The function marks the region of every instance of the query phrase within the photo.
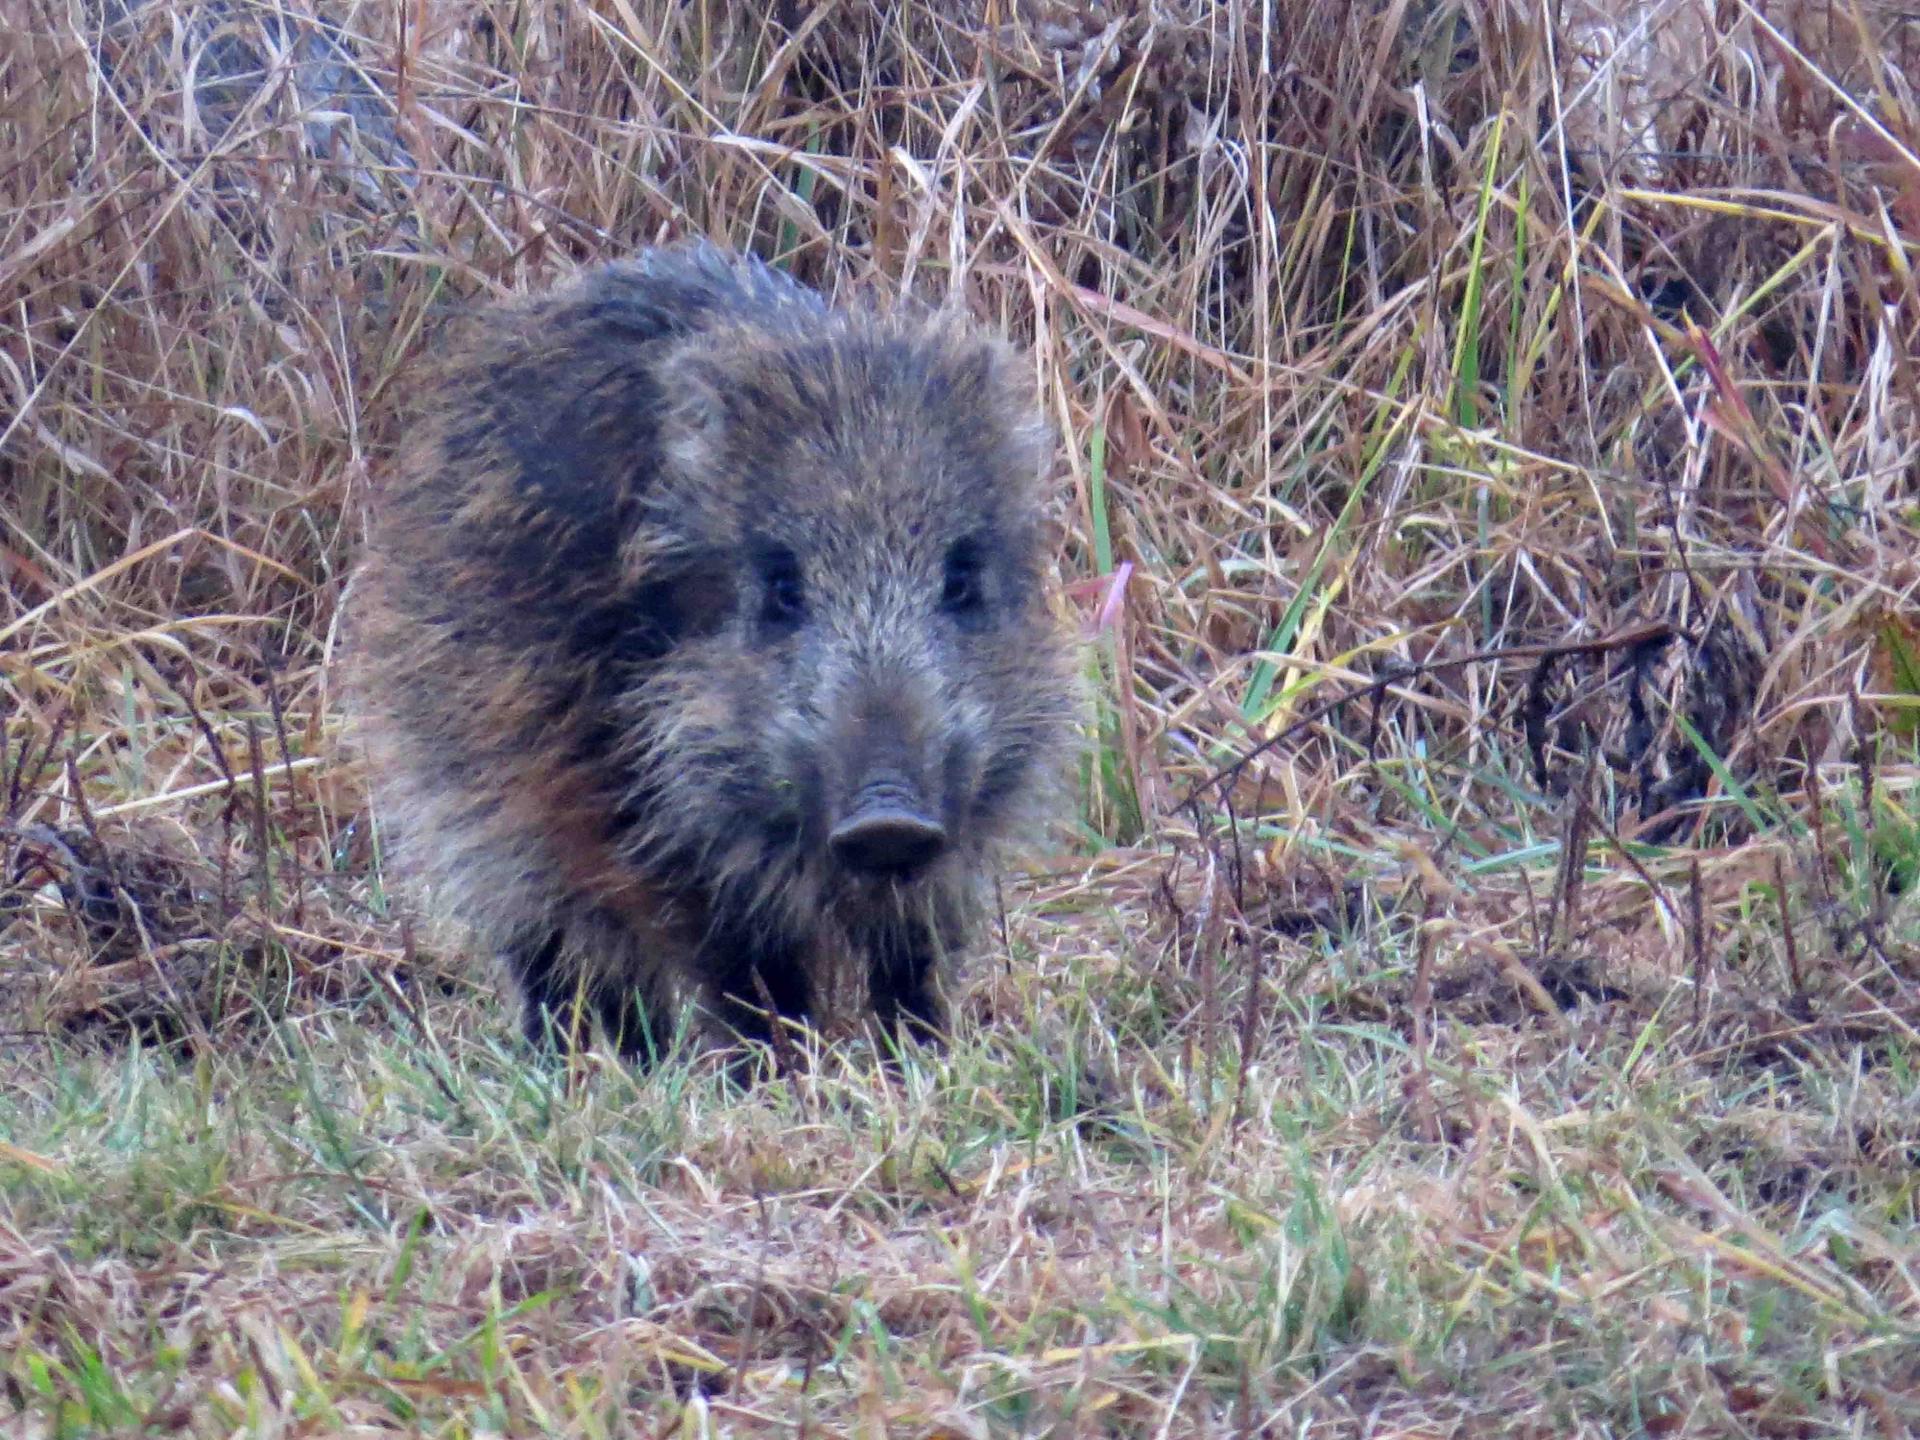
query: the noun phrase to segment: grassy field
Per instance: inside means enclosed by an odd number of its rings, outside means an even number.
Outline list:
[[[1891,0],[1464,4],[1460,0],[829,3],[0,3],[0,1435],[365,1435],[1908,1436],[1920,1429],[1920,108],[1920,26]],[[445,317],[654,240],[692,233],[751,248],[837,294],[955,296],[1028,348],[1058,429],[1058,609],[1083,635],[1092,702],[1077,807],[1002,884],[1006,915],[967,970],[957,1043],[888,1075],[858,1036],[825,1036],[795,1073],[743,1093],[714,1054],[688,1045],[642,1077],[595,1051],[567,1072],[530,1065],[488,966],[391,897],[337,702],[335,664],[363,514]]]

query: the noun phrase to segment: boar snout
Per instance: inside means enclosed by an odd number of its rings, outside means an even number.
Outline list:
[[[877,878],[906,879],[925,869],[949,847],[950,838],[936,789],[925,784],[935,744],[934,707],[922,681],[908,666],[890,665],[862,677],[840,730],[843,789],[826,841],[833,861],[853,873]]]
[[[882,778],[867,783],[829,836],[829,848],[837,862],[853,871],[874,876],[906,877],[926,867],[947,847],[946,827],[928,814],[914,789],[892,778]]]

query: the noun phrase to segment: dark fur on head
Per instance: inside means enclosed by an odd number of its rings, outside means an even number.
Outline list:
[[[1042,598],[1040,493],[1047,435],[1010,354],[949,316],[906,320],[839,311],[777,272],[704,246],[664,248],[593,272],[559,293],[498,308],[471,329],[444,367],[377,506],[374,539],[355,594],[354,708],[407,864],[500,951],[525,992],[529,1029],[542,1034],[580,995],[630,1056],[658,1043],[679,1002],[691,998],[749,1037],[768,1034],[761,1007],[805,1019],[827,980],[852,961],[882,1021],[941,1025],[935,971],[967,938],[997,846],[1033,816],[1073,726],[1071,663]]]

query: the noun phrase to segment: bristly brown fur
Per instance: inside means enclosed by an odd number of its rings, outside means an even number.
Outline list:
[[[629,1056],[656,1046],[685,998],[751,1036],[768,1034],[763,999],[794,1019],[814,1012],[822,984],[852,963],[882,1021],[938,1029],[940,963],[964,945],[997,847],[1033,816],[1073,725],[1071,662],[1042,598],[1039,498],[1047,435],[1006,349],[947,316],[901,320],[839,310],[765,266],[701,246],[667,248],[591,272],[561,292],[495,308],[453,345],[377,508],[372,545],[355,588],[355,711],[404,863],[502,956],[522,988],[530,1032],[541,1034],[582,998]],[[846,827],[874,816],[879,855],[845,845]],[[887,849],[935,835],[932,857]]]

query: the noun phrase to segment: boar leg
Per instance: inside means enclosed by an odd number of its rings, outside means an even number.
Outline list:
[[[724,958],[714,977],[721,1017],[744,1041],[766,1043],[774,1040],[773,1020],[788,1019],[804,1023],[810,1019],[813,1003],[812,987],[799,946],[783,939],[762,937],[757,942],[737,936],[732,943],[716,943],[714,949]],[[769,999],[774,1015],[767,1015]]]
[[[570,1053],[585,1036],[579,1033],[586,1017],[574,1007],[578,988],[558,966],[564,932],[556,929],[546,935],[523,937],[507,946],[502,959],[518,985],[522,999],[522,1029],[529,1045],[540,1052],[556,1048],[562,1053]]]
[[[935,978],[937,957],[941,948],[938,936],[928,927],[914,926],[904,930],[883,932],[869,943],[868,985],[871,1006],[882,1029],[898,1041],[909,1035],[924,1042],[937,1042],[944,1034],[946,1018]]]
[[[623,1060],[637,1067],[642,1067],[660,1058],[670,1038],[662,1023],[663,1016],[656,1010],[653,998],[642,989],[630,986],[606,984],[593,993],[594,1006],[607,1037]]]

